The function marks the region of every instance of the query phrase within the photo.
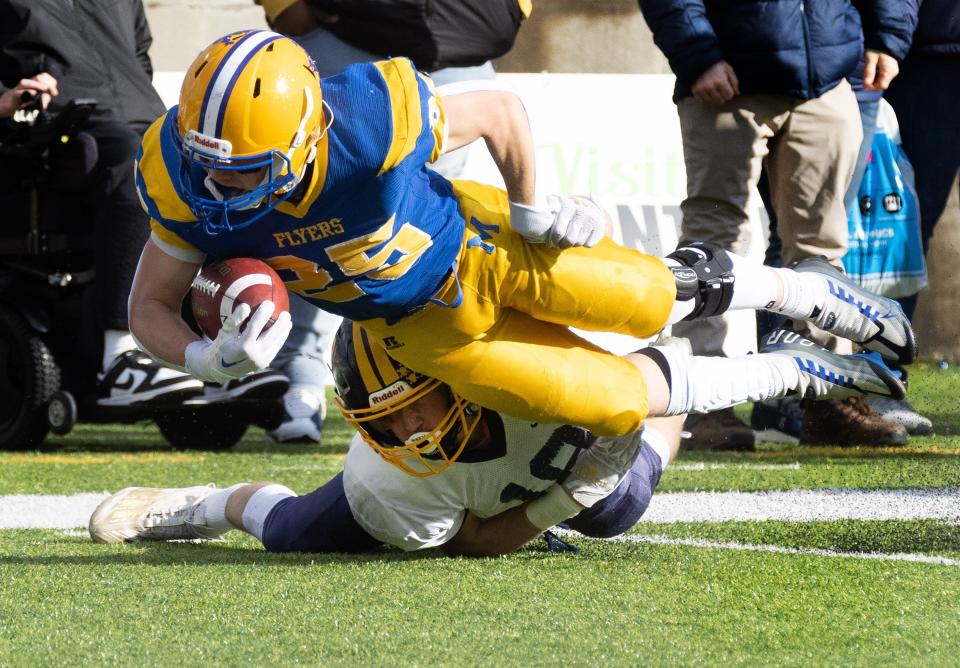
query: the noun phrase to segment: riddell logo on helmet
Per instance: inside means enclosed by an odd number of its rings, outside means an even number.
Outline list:
[[[404,381],[398,381],[379,391],[369,394],[369,403],[371,407],[386,403],[412,390],[412,387]]]
[[[221,157],[230,157],[232,153],[232,145],[230,141],[208,136],[192,130],[187,133],[184,141],[187,145],[197,149],[212,151]]]

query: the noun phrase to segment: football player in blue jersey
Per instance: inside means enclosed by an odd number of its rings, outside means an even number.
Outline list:
[[[152,220],[152,235],[144,249],[130,298],[131,330],[153,357],[205,379],[224,380],[270,364],[291,325],[283,316],[268,330],[263,328],[274,306],[264,302],[240,335],[247,308],[237,309],[214,341],[199,339],[180,318],[180,304],[205,255],[261,257],[278,271],[290,289],[328,311],[355,320],[400,363],[448,384],[469,401],[534,422],[581,425],[602,436],[636,433],[646,416],[708,410],[781,388],[806,389],[819,396],[838,387],[896,396],[904,389],[878,362],[828,355],[813,347],[782,340],[775,345],[796,347],[795,361],[779,355],[713,360],[657,352],[625,357],[608,354],[572,333],[568,327],[649,337],[673,321],[718,315],[729,309],[765,308],[812,323],[894,360],[911,361],[916,345],[911,327],[896,302],[866,292],[823,261],[813,257],[788,270],[763,267],[704,243],[685,246],[661,259],[619,246],[602,236],[609,221],[589,198],[551,196],[541,206],[534,194],[534,150],[526,115],[518,97],[504,91],[474,91],[439,97],[429,78],[402,58],[350,66],[338,75],[320,80],[308,55],[291,40],[264,30],[227,35],[204,50],[185,74],[179,105],[157,120],[145,135],[137,171],[138,189]],[[464,181],[449,181],[427,167],[430,160],[482,137],[505,180],[506,190]]]

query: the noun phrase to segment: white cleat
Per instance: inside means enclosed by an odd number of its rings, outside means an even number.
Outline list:
[[[801,274],[818,276],[823,282],[820,288],[821,294],[815,299],[813,312],[809,317],[810,322],[822,329],[852,341],[871,351],[879,352],[884,358],[908,365],[916,358],[917,344],[911,324],[897,301],[878,295],[864,289],[820,256],[805,259],[794,265],[793,270]]]
[[[217,489],[212,483],[208,485],[172,489],[137,487],[126,488],[114,494],[102,502],[91,516],[88,527],[91,537],[95,542],[112,543],[140,540],[156,540],[161,541],[191,539],[211,540],[219,537],[220,532],[207,528],[200,502]]]
[[[761,343],[760,352],[785,355],[791,358],[801,371],[800,397],[821,399],[826,398],[838,399],[865,394],[869,394],[901,400],[905,397],[906,387],[900,378],[901,374],[888,368],[879,354],[874,352],[849,355],[840,355],[821,347],[798,333],[780,329],[767,334]]]

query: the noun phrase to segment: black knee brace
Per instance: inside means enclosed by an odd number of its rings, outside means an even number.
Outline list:
[[[726,252],[719,245],[707,242],[696,242],[678,248],[667,257],[679,262],[681,266],[671,268],[676,281],[678,301],[695,300],[695,308],[682,320],[690,320],[718,315],[726,311],[732,299],[734,286],[733,265]]]

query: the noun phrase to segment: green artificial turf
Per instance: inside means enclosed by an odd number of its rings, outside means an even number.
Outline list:
[[[955,520],[788,522],[641,522],[618,542],[568,537],[582,552],[548,552],[539,540],[508,558],[478,560],[445,558],[434,552],[410,555],[386,548],[364,555],[268,555],[255,539],[233,531],[223,543],[96,545],[82,531],[0,530],[0,666],[228,666],[251,665],[290,666],[677,666],[960,666],[960,517]],[[322,447],[268,444],[256,427],[228,452],[173,451],[153,425],[81,425],[69,436],[49,439],[40,452],[0,452],[0,494],[100,492],[130,485],[178,486],[212,481],[222,485],[245,480],[275,480],[306,493],[339,471],[351,432],[339,416],[330,415]],[[956,400],[960,373],[927,365],[911,374],[911,402],[934,419],[937,436],[912,439],[906,448],[843,448],[764,445],[755,453],[685,453],[665,472],[659,491],[745,491],[840,488],[960,489],[960,415]]]
[[[362,556],[266,555],[249,537],[233,536],[223,544],[99,545],[51,531],[0,532],[0,620],[0,665],[465,665],[504,666],[555,665],[957,665],[960,630],[960,579],[957,568],[935,565],[582,540],[580,554],[545,552],[541,542],[508,558],[480,560],[449,559],[384,550]]]

